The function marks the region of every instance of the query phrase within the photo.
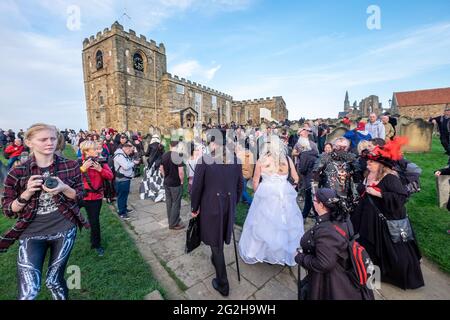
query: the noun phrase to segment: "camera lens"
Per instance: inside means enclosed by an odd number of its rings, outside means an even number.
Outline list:
[[[58,182],[55,178],[51,178],[51,177],[47,179],[46,178],[45,184],[44,182],[45,187],[49,189],[53,189],[57,187],[58,186]]]

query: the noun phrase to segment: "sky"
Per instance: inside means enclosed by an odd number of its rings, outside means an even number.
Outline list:
[[[334,118],[343,108],[345,93],[348,89],[351,104],[373,94],[378,95],[384,107],[388,107],[393,92],[446,87],[450,87],[450,0],[421,1],[389,0],[302,1],[232,0],[0,0],[0,129],[25,129],[35,122],[53,123],[60,128],[86,129],[87,123],[81,54],[83,40],[107,27],[117,20],[125,27],[165,45],[169,72],[231,95],[236,100],[283,96],[287,104],[290,119],[328,117]]]

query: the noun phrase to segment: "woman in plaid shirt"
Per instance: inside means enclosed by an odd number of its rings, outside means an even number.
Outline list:
[[[77,227],[89,227],[88,223],[80,213],[78,202],[83,198],[83,189],[80,169],[78,163],[55,155],[55,151],[57,143],[57,130],[54,126],[43,124],[34,124],[25,135],[25,142],[32,151],[32,155],[29,160],[11,170],[5,180],[4,193],[2,200],[4,214],[11,218],[18,218],[14,227],[0,238],[0,251],[6,251],[15,241],[19,239],[19,251],[17,260],[18,272],[18,298],[22,300],[30,300],[36,298],[40,290],[42,269],[47,252],[50,251],[49,265],[46,280],[46,284],[55,300],[68,299],[68,290],[64,276],[66,265],[75,241]],[[51,189],[45,186],[45,181],[50,177],[54,177],[58,183],[55,187]]]

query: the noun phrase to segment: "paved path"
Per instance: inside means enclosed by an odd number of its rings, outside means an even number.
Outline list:
[[[129,232],[134,238],[141,253],[149,264],[156,278],[166,290],[169,299],[188,299],[192,300],[213,299],[219,300],[224,298],[212,288],[211,282],[215,275],[214,269],[210,261],[210,249],[203,244],[189,255],[184,253],[186,230],[174,231],[168,229],[165,203],[154,203],[149,200],[140,200],[138,192],[139,180],[135,179],[132,184],[132,189],[129,200],[130,206],[135,209],[135,213],[130,214],[131,220],[125,223]],[[293,300],[297,299],[297,268],[285,267],[265,264],[247,265],[240,259],[241,282],[237,278],[236,265],[233,245],[225,246],[225,257],[230,285],[230,295],[226,299],[237,300],[261,300],[270,299]],[[387,284],[382,284],[382,288],[376,292],[376,299],[402,300],[413,299],[450,299],[450,277],[439,270],[429,262],[424,261],[422,268],[426,283],[426,287],[416,290],[403,291]],[[190,218],[190,208],[189,203],[183,200],[181,211],[182,218],[186,224]],[[240,236],[241,228],[235,227],[237,241]]]

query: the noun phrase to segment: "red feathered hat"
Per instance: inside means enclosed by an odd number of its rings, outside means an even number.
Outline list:
[[[402,146],[406,145],[408,142],[408,138],[404,137],[395,137],[394,139],[388,142],[382,147],[377,146],[367,155],[367,159],[370,160],[379,162],[387,166],[391,169],[395,167],[397,161],[401,159],[403,155],[401,151]]]

